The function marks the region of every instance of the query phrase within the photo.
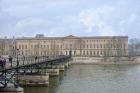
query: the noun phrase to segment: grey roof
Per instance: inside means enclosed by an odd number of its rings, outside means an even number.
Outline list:
[[[21,37],[16,39],[19,40],[42,40],[49,39],[47,40],[53,39],[51,40],[60,39],[111,39],[120,38],[124,38],[128,39],[128,36],[89,36],[79,37],[71,35],[64,37],[42,37],[38,38],[34,37]]]

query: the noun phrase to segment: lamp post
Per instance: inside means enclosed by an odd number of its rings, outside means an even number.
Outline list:
[[[12,56],[9,56],[9,61],[11,64],[11,68],[12,66],[12,58],[13,60]]]
[[[23,51],[21,51],[22,53],[23,61],[22,65],[25,65],[25,56]]]
[[[19,49],[17,49],[16,53],[17,51],[17,65],[16,68],[17,66],[16,73],[17,71],[17,76],[16,79],[18,83],[18,76],[19,68],[18,70],[19,64],[19,58],[18,57],[19,53]]]
[[[72,54],[72,44],[70,44],[69,51],[69,55],[71,58]]]

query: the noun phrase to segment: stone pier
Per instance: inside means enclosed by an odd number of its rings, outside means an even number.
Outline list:
[[[49,73],[50,76],[59,76],[59,69],[57,68],[50,68],[45,70],[47,71],[45,72]]]
[[[66,69],[67,68],[69,67],[69,63],[66,63],[64,64]]]
[[[69,66],[71,66],[73,61],[73,58],[72,60],[68,62]]]
[[[41,74],[37,74],[25,75],[20,75],[19,78],[19,84],[23,86],[48,86],[49,84],[49,74],[47,73],[39,73]]]
[[[24,93],[24,89],[20,87],[17,88],[13,87],[8,87],[4,88],[0,88],[0,93]]]
[[[59,71],[65,71],[65,65],[58,65]]]
[[[59,69],[59,71],[65,71],[65,64],[57,64],[59,65],[56,64],[50,67],[54,69]]]

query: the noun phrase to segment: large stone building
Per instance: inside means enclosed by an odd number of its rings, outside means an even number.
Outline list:
[[[45,37],[42,35],[38,35],[35,37],[25,37],[17,38],[16,41],[16,47],[19,51],[19,53],[22,57],[22,55],[27,56],[40,56],[57,55],[67,55],[72,54],[72,56],[127,56],[128,54],[128,37],[126,36],[105,36],[87,37],[78,37],[70,35],[65,37]]]
[[[14,40],[12,39],[8,39],[6,38],[2,39],[1,37],[0,42],[0,55],[5,55],[12,56],[16,55],[15,51],[15,47]]]

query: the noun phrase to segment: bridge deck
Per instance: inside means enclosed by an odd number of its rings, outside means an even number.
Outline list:
[[[36,60],[33,58],[25,58],[25,60],[21,59],[16,60],[18,59],[16,59],[11,62],[13,63],[7,62],[6,61],[6,66],[4,68],[0,68],[0,72],[7,70],[10,70],[19,68],[31,66],[39,64],[50,63],[55,61],[56,62],[60,61],[59,63],[62,63],[60,60],[67,59],[71,58],[69,57],[71,56],[58,56],[54,57],[46,57],[48,58],[44,57],[45,58],[41,57]]]

